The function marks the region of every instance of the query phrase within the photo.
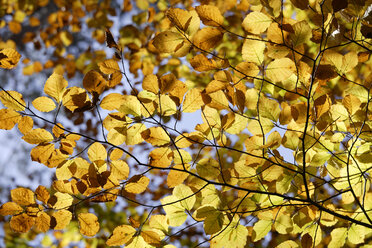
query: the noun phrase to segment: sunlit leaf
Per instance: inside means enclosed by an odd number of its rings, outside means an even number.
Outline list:
[[[135,233],[136,233],[136,229],[135,229],[129,225],[120,225],[122,226],[117,226],[113,231],[113,233],[106,242],[107,245],[111,246],[115,246],[127,244],[132,238]]]
[[[80,213],[78,216],[79,223],[80,229],[80,233],[84,235],[92,237],[93,236],[98,232],[100,227],[97,216],[91,213]]]
[[[0,67],[6,69],[11,69],[15,67],[19,61],[21,57],[21,56],[15,49],[11,48],[5,48],[0,50]]]
[[[1,91],[0,94],[0,100],[4,106],[12,110],[19,111],[24,111],[26,106],[26,104],[22,96],[23,95],[18,92],[14,91]]]
[[[42,112],[49,112],[55,109],[56,107],[55,103],[54,102],[51,98],[43,96],[35,99],[32,103],[34,107],[38,110]]]
[[[55,99],[59,103],[62,99],[64,93],[65,93],[68,83],[61,74],[53,73],[47,80],[44,87],[44,92],[48,95]]]

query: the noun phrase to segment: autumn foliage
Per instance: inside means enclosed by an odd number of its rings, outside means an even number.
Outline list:
[[[46,0],[28,4],[0,2],[0,15],[11,17],[0,21],[1,26],[38,50],[45,46],[55,50],[45,62],[29,60],[12,39],[0,41],[0,65],[2,74],[12,73],[23,61],[22,70],[24,77],[42,72],[48,75],[39,97],[30,99],[14,89],[0,85],[0,129],[9,130],[18,127],[22,141],[32,145],[30,159],[56,171],[51,187],[41,185],[33,189],[16,187],[10,191],[10,200],[2,202],[0,214],[6,217],[4,242],[9,246],[21,238],[26,243],[40,235],[47,246],[62,247],[81,241],[87,246],[164,247],[289,247],[360,247],[372,240],[371,135],[372,125],[371,99],[372,77],[371,59],[372,17],[371,1],[325,0],[256,1],[252,0],[182,1],[125,1],[116,9],[111,1],[55,1],[50,3]],[[71,52],[79,32],[91,32],[91,42],[98,42],[102,50],[87,49],[78,54]],[[119,32],[113,31],[114,23],[109,17],[130,14],[132,19],[130,24],[119,24]],[[38,13],[51,6],[55,8],[44,23],[38,19]],[[180,123],[187,123],[188,129],[179,128]],[[29,26],[33,27],[32,33],[22,29]],[[194,119],[200,115],[200,123]]]

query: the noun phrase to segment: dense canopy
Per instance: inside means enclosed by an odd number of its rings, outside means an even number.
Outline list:
[[[0,1],[0,71],[6,80],[0,83],[0,128],[6,130],[19,129],[13,139],[33,145],[27,158],[55,172],[51,184],[27,188],[13,185],[8,200],[1,200],[0,215],[4,216],[4,242],[7,247],[33,246],[66,247],[81,244],[87,247],[123,246],[128,247],[237,247],[367,247],[372,237],[372,200],[371,177],[372,114],[371,110],[372,66],[370,58],[372,31],[372,0],[249,0],[183,1],[125,0],[121,2],[106,0],[61,1]],[[13,85],[13,80],[22,82],[30,87],[42,86],[40,92]]]

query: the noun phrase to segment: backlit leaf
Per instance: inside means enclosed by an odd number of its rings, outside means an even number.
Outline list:
[[[248,32],[255,34],[259,34],[265,31],[270,25],[272,21],[270,17],[269,17],[263,13],[254,11],[250,13],[244,18],[242,26]]]
[[[159,52],[164,53],[171,53],[175,52],[179,49],[180,49],[184,41],[184,39],[182,35],[177,32],[169,31],[164,31],[159,34],[155,37],[153,42],[154,46],[158,49]]]
[[[29,231],[31,229],[35,222],[35,218],[28,215],[24,213],[12,217],[10,221],[10,226],[13,231],[18,232],[25,233]]]
[[[35,203],[35,197],[34,192],[29,189],[25,188],[18,188],[11,190],[11,197],[12,201],[22,206],[25,206],[30,205]]]
[[[129,225],[120,225],[122,226],[117,226],[113,231],[113,233],[106,242],[107,245],[110,246],[115,246],[127,244],[132,238],[135,233],[136,233],[136,229],[135,229]]]
[[[141,132],[141,135],[144,140],[154,146],[162,146],[168,144],[170,141],[170,139],[166,131],[164,131],[164,129],[160,127],[152,127],[150,128],[145,130]]]
[[[273,221],[269,220],[262,219],[255,223],[253,227],[253,241],[255,242],[259,240],[260,240],[266,236],[271,229],[272,223],[272,222]]]
[[[65,93],[68,83],[61,74],[53,73],[47,80],[44,87],[44,92],[48,95],[53,98],[58,102],[60,102],[62,99],[64,93]]]
[[[25,134],[22,138],[24,140],[30,144],[39,144],[45,142],[49,142],[53,140],[54,140],[53,135],[45,129],[37,128],[38,129],[34,129]]]
[[[11,69],[15,67],[19,61],[21,57],[21,56],[15,49],[11,48],[5,48],[0,50],[0,67],[6,69]]]
[[[217,27],[223,24],[224,18],[221,13],[219,9],[216,6],[212,5],[201,5],[196,7],[196,10],[198,14],[204,25],[216,26]]]
[[[23,95],[18,92],[14,91],[1,91],[0,94],[0,100],[4,106],[12,110],[19,111],[24,111],[25,109],[26,104],[22,96]]]
[[[38,110],[42,112],[49,112],[55,109],[56,107],[56,106],[53,100],[48,97],[43,96],[35,99],[32,103],[34,107]]]
[[[21,119],[21,115],[17,112],[13,110],[5,109],[0,109],[0,129],[11,130]]]
[[[130,178],[125,186],[125,190],[130,193],[137,194],[139,194],[145,191],[150,181],[146,176],[138,175],[136,175],[131,178]]]
[[[9,215],[15,215],[23,211],[23,208],[20,206],[15,202],[5,202],[0,208],[0,215],[4,215],[2,216]]]
[[[100,227],[97,216],[91,213],[80,213],[78,216],[80,231],[81,234],[91,237],[95,235],[99,230]]]

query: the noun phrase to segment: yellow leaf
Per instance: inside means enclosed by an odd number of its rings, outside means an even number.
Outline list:
[[[229,61],[226,59],[218,59],[220,58],[209,59],[203,54],[199,54],[195,56],[189,61],[192,67],[197,71],[201,72],[213,70],[223,69],[228,67],[229,65]]]
[[[17,188],[12,190],[11,191],[11,197],[12,201],[22,206],[27,206],[35,203],[34,194],[34,192],[29,189],[25,188]]]
[[[66,193],[57,192],[48,200],[48,204],[49,204],[55,209],[63,209],[71,206],[73,201],[73,200],[72,196]]]
[[[191,113],[196,111],[197,110],[201,109],[201,108],[204,104],[204,102],[202,98],[201,92],[200,90],[196,88],[191,88],[186,94],[185,99],[183,103],[183,112],[187,113]]]
[[[62,99],[63,103],[64,106],[72,112],[76,110],[87,108],[89,108],[92,104],[88,96],[87,92],[83,88],[77,87],[74,86],[67,89]]]
[[[168,175],[167,178],[167,184],[169,188],[172,188],[178,185],[183,183],[189,175],[187,172],[181,171],[179,171],[184,169],[184,166],[181,164],[176,164],[176,165],[171,168],[177,169],[179,170],[171,170]],[[189,165],[185,165],[186,169],[187,171],[189,167]]]
[[[144,240],[142,236],[135,236],[131,241],[126,247],[127,248],[131,248],[144,247],[146,248],[150,246],[144,241]]]
[[[241,62],[235,67],[237,76],[240,78],[251,77],[255,77],[257,76],[259,72],[259,68],[254,63],[246,62]],[[251,58],[253,58],[257,64],[260,64],[260,60],[262,62],[259,57],[258,58],[257,56],[258,60],[254,59],[257,57],[255,55]],[[245,55],[249,56],[247,53]],[[242,46],[245,48],[247,47]],[[245,52],[247,52],[246,50]],[[257,55],[259,55],[258,53]]]
[[[254,224],[253,229],[253,242],[259,241],[260,240],[266,236],[271,229],[272,223],[272,221],[271,220],[261,219]]]
[[[355,67],[358,65],[358,56],[356,52],[352,51],[344,55],[342,61],[341,74],[344,74],[349,72]]]
[[[25,134],[30,131],[32,130],[33,126],[34,123],[32,118],[29,116],[23,116],[19,122],[18,123],[18,127],[19,131],[23,134]]]
[[[43,96],[35,99],[32,103],[34,107],[38,110],[42,112],[49,112],[55,109],[56,107],[56,106],[53,100],[48,97]]]
[[[191,189],[191,188],[183,184],[179,184],[181,185],[177,185],[173,190],[173,191],[172,195],[176,196],[180,201],[181,206],[188,210],[191,210],[193,207],[196,201],[196,197],[194,193]]]
[[[243,21],[242,25],[244,29],[248,32],[255,34],[259,34],[265,31],[270,25],[272,21],[271,18],[264,14],[265,13],[253,11],[247,15]]]
[[[28,215],[24,213],[12,217],[10,221],[10,226],[13,231],[18,232],[26,233],[27,232],[31,229],[35,222],[35,218]]]
[[[100,227],[97,216],[91,213],[80,213],[78,216],[79,223],[80,229],[80,233],[87,236],[91,237],[95,235],[99,230]]]
[[[249,35],[248,35],[244,41],[242,49],[242,57],[244,61],[249,62],[255,63],[256,65],[260,65],[263,63],[264,57],[264,51],[266,46],[265,42],[257,40],[257,37]]]
[[[159,127],[152,127],[150,128],[145,130],[141,132],[141,135],[144,140],[154,146],[162,146],[167,144],[170,142],[170,138],[166,131],[163,128]]]
[[[330,112],[333,120],[341,121],[345,120],[349,118],[349,115],[346,108],[341,104],[335,104],[330,107]]]
[[[17,123],[22,119],[21,115],[17,112],[13,110],[7,109],[0,109],[0,129],[11,130],[15,125]]]
[[[54,229],[57,230],[63,230],[70,222],[72,218],[72,214],[70,211],[63,209],[58,211],[57,211],[52,214],[52,215],[55,219],[56,225],[55,223]]]
[[[155,102],[159,103],[158,104],[158,112],[163,116],[170,116],[176,113],[177,113],[177,108],[176,104],[171,98],[169,95],[160,95],[160,100]]]
[[[172,195],[164,198],[160,200],[164,210],[166,213],[167,218],[169,221],[169,225],[174,226],[181,226],[186,220],[188,215],[185,212],[185,208],[181,206],[179,200],[176,196]]]
[[[107,152],[105,147],[100,143],[99,142],[95,142],[89,147],[88,151],[88,155],[89,159],[91,162],[103,160],[103,161],[106,160],[107,156]]]
[[[24,111],[26,105],[24,100],[23,99],[22,94],[19,93],[15,91],[1,91],[0,94],[0,100],[4,106],[12,110],[17,111]]]
[[[37,200],[38,200],[44,203],[44,204],[48,204],[47,203],[50,197],[50,195],[48,191],[45,186],[39,185],[35,191],[35,193]]]
[[[211,241],[211,248],[215,248],[223,246],[225,247],[244,248],[247,242],[248,231],[246,226],[240,225],[237,221],[233,221],[229,226],[223,226],[222,229],[225,230],[221,233],[218,233],[214,234],[213,238]]]
[[[52,134],[46,130],[41,128],[36,128],[38,129],[34,129],[25,134],[22,138],[24,140],[30,144],[40,144],[40,143],[53,141],[54,139]]]
[[[141,115],[141,104],[139,100],[138,100],[136,96],[129,95],[125,95],[123,104],[120,106],[119,111],[127,115],[129,114],[134,116],[136,117],[140,117]]]
[[[119,109],[120,106],[125,102],[125,98],[124,95],[117,93],[111,93],[109,94],[103,98],[100,104],[101,108],[108,110],[112,110]]]
[[[116,72],[120,72],[120,68],[118,64],[118,62],[113,59],[109,59],[99,63],[98,65],[100,70],[105,74],[112,74]]]
[[[204,206],[201,206],[196,210],[194,215],[197,220],[204,220],[204,230],[207,235],[210,235],[216,233],[221,230],[224,221],[224,217],[222,213],[212,206],[208,205]]]
[[[168,167],[171,163],[173,159],[173,153],[171,149],[169,148],[157,148],[153,150],[152,150],[149,155],[150,159],[150,165],[153,166],[164,168]]]
[[[167,11],[166,15],[169,20],[176,26],[181,30],[185,32],[190,36],[194,35],[195,33],[198,29],[200,25],[200,20],[197,15],[192,12],[194,11],[188,11],[183,9],[175,8],[171,8]]]
[[[221,13],[217,6],[211,5],[200,5],[195,8],[200,18],[204,25],[214,26],[218,27],[223,24],[224,18]]]
[[[159,234],[154,231],[142,231],[141,233],[141,237],[143,238],[145,242],[151,245],[160,245],[161,238],[160,238]]]
[[[316,113],[316,114],[319,119],[323,114],[327,113],[330,108],[331,105],[331,101],[328,95],[325,94],[317,98],[314,102]]]
[[[154,38],[153,43],[153,44],[157,49],[160,53],[171,53],[175,52],[182,47],[182,45],[184,41],[184,37],[180,34],[177,32],[169,31],[165,31],[160,33]]]
[[[140,175],[136,175],[131,178],[130,178],[125,186],[125,190],[130,193],[137,194],[139,194],[145,191],[148,185],[150,180],[145,176]]]
[[[210,27],[206,27],[198,31],[195,35],[194,39],[194,43],[196,47],[201,49],[207,51],[212,48],[214,48],[218,45],[219,45],[222,40],[223,36],[223,34],[219,29]]]
[[[126,142],[127,145],[135,145],[142,142],[143,140],[142,134],[141,133],[146,130],[147,130],[145,125],[141,123],[136,123],[129,127],[127,131]]]
[[[167,217],[164,215],[152,215],[149,222],[149,226],[153,228],[161,231],[165,234],[169,233],[168,232],[169,225],[168,224]]]
[[[129,225],[120,225],[122,226],[117,226],[113,231],[113,233],[106,242],[107,245],[110,246],[118,246],[126,244],[131,240],[133,236],[136,232],[136,229],[135,229]]]
[[[31,157],[32,161],[36,161],[43,164],[47,165],[47,162],[51,156],[55,149],[54,145],[52,144],[47,144],[43,143],[45,144],[40,144],[32,149],[31,152]]]
[[[237,114],[233,114],[231,115],[227,115],[232,119],[230,123],[230,125],[226,125],[223,127],[226,132],[232,134],[238,134],[242,132],[247,126],[248,122],[248,119],[245,117],[241,115]]]
[[[111,170],[110,170],[112,175],[118,180],[124,180],[128,177],[129,173],[129,167],[127,163],[125,161],[121,160],[113,160],[112,162],[111,160],[110,166]]]
[[[279,244],[276,248],[298,248],[299,246],[295,241],[291,240],[286,240],[288,241],[285,241]]]
[[[0,208],[0,215],[4,216],[7,215],[14,215],[18,214],[23,211],[23,208],[16,203],[14,202],[5,202]]]
[[[266,73],[267,77],[274,82],[278,82],[283,81],[287,79],[296,71],[296,67],[294,61],[288,58],[280,58],[282,59],[277,59],[273,61],[267,66]]]
[[[44,87],[44,92],[48,95],[55,99],[58,102],[60,102],[66,90],[68,83],[61,74],[53,73],[47,80]]]
[[[348,234],[347,228],[343,227],[339,227],[341,228],[336,228],[331,231],[331,241],[328,245],[329,248],[339,248],[343,247],[347,238]]]
[[[100,94],[104,91],[107,84],[106,80],[103,78],[101,74],[96,71],[92,70],[91,70],[84,76],[83,83],[84,88],[89,92],[95,92],[99,94]]]
[[[143,80],[142,87],[143,89],[153,93],[156,94],[158,94],[159,90],[159,84],[158,77],[156,75],[150,74],[151,75],[146,75],[144,79]]]
[[[51,216],[44,212],[41,212],[40,215],[37,216],[35,222],[35,226],[38,230],[42,232],[47,232],[50,228],[51,220]]]
[[[10,69],[14,68],[20,60],[21,56],[15,49],[11,48],[5,48],[0,50],[0,66],[1,68]]]

